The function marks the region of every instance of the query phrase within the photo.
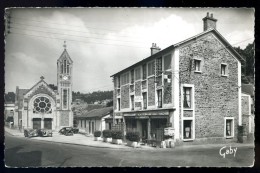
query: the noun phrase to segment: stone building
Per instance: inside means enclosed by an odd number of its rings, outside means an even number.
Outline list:
[[[247,137],[248,141],[252,141],[254,138],[254,132],[255,126],[254,119],[255,121],[254,104],[254,86],[251,84],[242,84],[242,122],[244,129],[244,133],[243,135]]]
[[[113,115],[113,107],[102,107],[104,108],[94,109],[81,115],[77,117],[79,131],[84,132],[90,135],[93,135],[95,131],[102,131],[106,129],[110,129],[111,128],[111,124],[108,123],[104,120],[107,118],[111,116],[112,113]]]
[[[161,50],[155,43],[152,44],[150,56],[112,75],[114,83],[114,116],[121,116],[126,126],[126,131],[131,130],[136,130],[140,132],[143,139],[149,139],[156,138],[157,134],[157,129],[168,127],[174,128],[174,138],[182,143],[210,142],[220,142],[237,141],[238,126],[242,125],[241,102],[241,62],[245,60],[236,52],[228,42],[216,29],[217,20],[213,16],[208,14],[203,19],[203,32],[199,34]]]
[[[46,83],[43,76],[41,77],[40,81],[35,84],[32,88],[28,89],[20,89],[17,85],[16,90],[15,108],[14,121],[14,127],[25,128],[31,128],[35,129],[44,128],[48,129],[57,130],[65,126],[73,126],[73,116],[71,108],[72,98],[72,80],[73,62],[68,53],[66,49],[66,45],[63,45],[65,49],[57,61],[57,90],[53,90],[53,86]]]

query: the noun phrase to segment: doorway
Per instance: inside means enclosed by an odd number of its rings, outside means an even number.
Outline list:
[[[148,135],[147,126],[148,120],[146,119],[142,120],[141,120],[142,134],[141,139],[142,137],[142,141],[144,141],[148,139]]]
[[[45,118],[44,121],[44,128],[47,129],[52,129],[52,118]]]
[[[40,129],[41,127],[41,118],[33,118],[33,129]]]

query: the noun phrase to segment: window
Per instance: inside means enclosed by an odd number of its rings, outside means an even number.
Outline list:
[[[118,88],[120,88],[120,76],[118,76],[117,85]]]
[[[192,139],[192,134],[193,130],[192,125],[192,120],[184,120],[183,123],[183,139]]]
[[[86,128],[87,121],[86,119],[84,125],[85,127]]]
[[[160,89],[161,90],[157,90],[158,104],[158,108],[162,108],[162,90]]]
[[[167,55],[164,57],[164,70],[172,69],[171,68],[171,54]]]
[[[160,76],[162,72],[162,58],[160,57],[161,58],[157,58],[156,61],[156,76]]]
[[[195,68],[195,72],[201,72],[201,60],[194,60]]]
[[[154,75],[155,73],[155,62],[154,61],[148,64],[148,76]]]
[[[225,64],[221,64],[221,74],[222,76],[226,76],[227,74],[227,65]]]
[[[131,70],[131,84],[135,83],[134,82],[134,70]]]
[[[64,68],[63,66],[64,70],[64,73],[66,73],[67,62],[68,61],[64,60]]]
[[[137,80],[141,79],[141,67],[139,67],[135,69],[135,80]]]
[[[64,89],[63,92],[63,108],[67,108],[67,89]]]
[[[61,64],[61,73],[63,73],[63,64]]]
[[[69,65],[67,65],[67,72],[69,75]]]
[[[147,93],[146,92],[142,94],[143,96],[143,109],[147,109]]]
[[[183,107],[186,108],[191,108],[191,87],[184,87],[183,90]]]
[[[146,64],[145,64],[142,66],[143,70],[143,77],[142,75],[143,79],[144,80],[145,80],[147,76],[146,71]]]
[[[229,117],[231,118],[225,118],[225,136],[226,138],[230,138],[234,137],[234,121],[233,117]]]
[[[91,122],[89,120],[89,133],[91,133]]]
[[[120,111],[120,98],[118,98],[118,111]]]
[[[126,73],[121,76],[122,77],[121,84],[124,85],[128,83],[129,83],[129,73]]]
[[[134,95],[131,95],[131,109],[134,110]]]
[[[51,104],[49,99],[45,97],[38,97],[34,100],[34,104],[33,113],[51,113]]]

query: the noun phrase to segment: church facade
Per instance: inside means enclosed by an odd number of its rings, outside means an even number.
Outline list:
[[[73,126],[73,115],[71,107],[72,99],[72,80],[73,62],[68,53],[64,45],[65,49],[57,61],[57,86],[56,88],[46,83],[43,76],[40,79],[32,88],[28,89],[20,89],[17,85],[16,90],[15,108],[14,121],[14,127],[21,129],[28,129],[26,128],[38,129],[42,128],[54,130],[58,130],[66,126]]]

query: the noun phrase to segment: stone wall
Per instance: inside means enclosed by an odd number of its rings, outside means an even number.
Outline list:
[[[148,106],[154,106],[155,104],[155,79],[154,77],[150,77],[149,79],[148,77]]]
[[[69,126],[69,111],[61,111],[60,118],[60,126]]]
[[[185,110],[187,111],[183,111],[183,117],[193,117],[193,111],[189,111]]]
[[[141,96],[141,88],[142,82],[141,81],[137,81],[136,83],[135,81],[135,96]]]
[[[115,76],[114,78],[114,84],[113,97],[113,110],[116,110],[117,108],[117,86],[116,85],[117,81]]]
[[[130,89],[129,84],[122,86],[121,89],[121,109],[128,108],[130,107]]]
[[[242,96],[242,104],[241,102],[242,106],[242,114],[244,115],[248,115],[249,113],[249,97],[247,96]]]
[[[180,48],[179,56],[179,61],[180,73],[179,80],[181,84],[194,84],[195,96],[194,95],[195,101],[195,138],[216,137],[223,137],[224,133],[224,117],[234,117],[235,131],[235,137],[237,132],[238,116],[238,63],[236,59],[232,57],[232,56],[212,34],[208,34],[192,43]],[[194,73],[194,58],[201,59],[202,65],[202,73]],[[221,76],[220,69],[222,63],[226,63],[228,67],[228,77]],[[181,95],[179,95],[180,100],[181,102]],[[181,128],[181,121],[180,124],[180,129]]]

